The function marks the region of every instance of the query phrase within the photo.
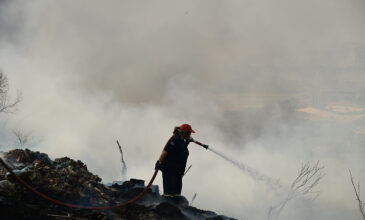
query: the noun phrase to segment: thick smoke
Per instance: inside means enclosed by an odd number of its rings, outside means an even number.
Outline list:
[[[194,138],[211,146],[218,152],[230,155],[286,185],[296,176],[301,164],[320,160],[327,176],[317,185],[322,192],[315,201],[298,198],[290,200],[279,219],[357,219],[359,215],[346,168],[351,169],[355,178],[364,184],[364,141],[365,73],[365,27],[364,1],[352,0],[294,1],[290,0],[234,1],[187,1],[179,2],[160,0],[151,2],[131,1],[14,1],[0,1],[0,68],[8,76],[11,95],[15,96],[17,88],[22,90],[23,98],[16,114],[0,114],[0,150],[5,151],[14,148],[14,138],[10,131],[18,129],[31,132],[38,143],[32,149],[48,153],[52,158],[66,156],[84,161],[91,171],[101,176],[106,183],[120,178],[120,157],[115,152],[115,139],[119,140],[128,159],[129,177],[147,179],[151,177],[155,162],[175,126],[189,122],[197,132]],[[199,197],[193,205],[241,219],[264,219],[270,206],[280,203],[282,198],[264,184],[254,180],[211,152],[191,144],[189,162],[193,167],[184,179],[183,193],[189,199],[198,191]],[[156,183],[163,186],[159,176]]]

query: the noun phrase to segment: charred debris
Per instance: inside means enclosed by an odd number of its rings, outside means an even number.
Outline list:
[[[124,203],[130,200],[139,194],[145,188],[145,180],[131,179],[120,184],[115,183],[110,185],[105,185],[101,182],[101,178],[88,171],[86,164],[78,160],[76,161],[67,157],[58,158],[54,160],[50,159],[47,154],[29,150],[15,149],[7,152],[3,152],[2,158],[11,168],[15,173],[36,190],[54,199],[67,203],[88,206],[111,206]],[[159,194],[158,186],[153,185],[145,195],[137,201],[121,208],[108,210],[91,210],[70,208],[61,206],[50,202],[36,195],[21,184],[2,166],[0,166],[0,207],[1,219],[134,219],[163,220],[172,219],[176,220],[183,219],[232,219],[215,213],[210,211],[206,211],[190,206],[187,200],[183,197],[178,201],[171,201],[166,199]]]

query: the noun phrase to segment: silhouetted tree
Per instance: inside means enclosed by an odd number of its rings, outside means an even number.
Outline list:
[[[20,147],[25,147],[23,146],[28,145],[32,138],[31,137],[30,133],[25,132],[24,130],[16,129],[17,130],[13,130],[13,134],[14,134]]]
[[[12,102],[8,93],[9,87],[7,76],[4,73],[0,72],[0,113],[13,113],[16,109],[16,107],[21,100],[21,95],[18,91],[17,97]]]

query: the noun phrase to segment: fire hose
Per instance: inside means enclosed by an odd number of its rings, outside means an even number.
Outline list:
[[[9,166],[0,158],[0,162],[8,172],[10,172],[15,178],[18,181],[29,190],[39,196],[46,200],[47,200],[55,204],[71,208],[83,209],[96,210],[106,210],[119,208],[135,202],[143,196],[148,190],[152,184],[156,177],[158,172],[158,169],[156,169],[149,183],[148,184],[141,193],[134,198],[127,202],[122,204],[111,206],[86,206],[66,203],[49,197],[46,195],[36,190],[28,184],[15,174]]]

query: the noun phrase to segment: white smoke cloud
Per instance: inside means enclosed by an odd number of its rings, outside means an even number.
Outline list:
[[[365,183],[363,137],[353,131],[363,129],[363,119],[349,122],[307,120],[295,107],[313,104],[329,105],[326,97],[337,92],[356,94],[364,90],[364,65],[359,61],[365,54],[363,1],[296,1],[282,0],[274,2],[264,1],[186,1],[182,2],[162,1],[147,2],[135,1],[110,1],[101,3],[96,1],[65,1],[59,2],[37,1],[28,2],[4,1],[0,2],[0,68],[8,75],[12,95],[18,87],[24,95],[16,115],[1,115],[1,150],[13,149],[10,131],[15,128],[23,128],[42,141],[32,149],[47,153],[52,157],[68,156],[84,161],[91,171],[101,176],[105,182],[120,179],[121,164],[115,142],[118,138],[122,146],[130,177],[147,179],[151,177],[154,165],[174,126],[187,122],[197,131],[194,138],[210,145],[226,155],[286,184],[291,184],[303,162],[320,160],[326,174],[318,189],[323,192],[315,202],[300,198],[289,202],[280,219],[355,219],[359,216],[346,168],[351,168],[355,177]],[[265,219],[269,207],[282,200],[281,195],[270,191],[265,185],[243,174],[235,167],[210,152],[191,144],[189,162],[193,167],[184,179],[183,193],[188,199],[198,192],[194,205],[240,219]],[[155,181],[162,187],[161,176]],[[348,100],[345,104],[352,105],[356,102]],[[363,100],[356,105],[365,105]]]

